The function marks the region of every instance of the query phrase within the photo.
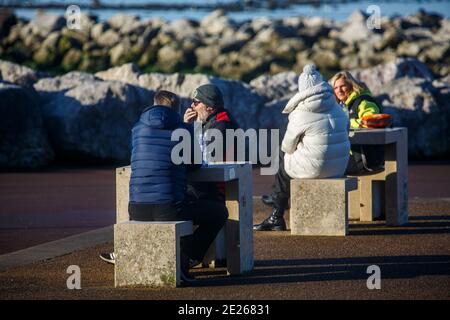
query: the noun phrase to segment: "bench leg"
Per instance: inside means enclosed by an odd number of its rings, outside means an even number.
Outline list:
[[[226,245],[225,226],[219,232],[216,238],[209,248],[202,262],[203,267],[208,267],[213,268],[222,267],[226,266]]]
[[[386,183],[385,187],[386,215],[386,225],[397,226],[406,224],[408,221],[408,210],[407,206],[408,194],[408,165],[407,134],[405,130],[402,134],[401,139],[395,143],[389,144],[385,146],[385,161]]]
[[[360,199],[361,203],[360,212],[360,221],[365,221],[365,222],[374,220],[373,195],[373,181],[369,179],[360,179],[358,184],[360,185]]]
[[[348,208],[349,212],[349,220],[360,220],[361,216],[360,209],[360,190],[361,188],[359,180],[358,183],[358,188],[355,190],[350,191],[348,195],[349,204]]]
[[[252,193],[252,173],[250,165],[246,165],[239,168],[242,172],[239,179],[230,181],[226,183],[226,204],[229,216],[226,226],[226,245],[227,267],[228,274],[242,274],[251,271],[254,265],[253,254],[253,216]]]

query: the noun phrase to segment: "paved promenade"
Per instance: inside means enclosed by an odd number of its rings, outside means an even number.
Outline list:
[[[399,228],[387,227],[382,222],[364,223],[351,223],[349,237],[310,237],[290,236],[289,232],[255,233],[255,269],[251,274],[239,277],[226,277],[224,269],[199,269],[194,272],[199,280],[195,287],[172,289],[113,289],[114,276],[113,267],[98,260],[98,252],[112,250],[111,228],[106,227],[114,222],[114,168],[82,169],[57,169],[42,173],[14,173],[0,174],[0,250],[0,299],[79,299],[322,299],[450,299],[450,165],[440,164],[432,166],[413,164],[409,169],[410,186],[409,195],[410,224]],[[80,265],[82,290],[74,291],[66,289],[67,269],[71,265]],[[377,265],[381,268],[382,290],[369,290],[365,284],[369,275],[365,272],[370,265]],[[255,196],[270,191],[271,177],[261,177],[254,171]],[[257,200],[254,205],[254,221],[258,222],[268,214],[268,209]],[[58,256],[46,261],[28,264],[32,259],[47,256]],[[8,261],[16,265],[8,267]]]

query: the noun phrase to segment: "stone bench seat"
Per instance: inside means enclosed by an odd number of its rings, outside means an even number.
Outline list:
[[[367,222],[376,220],[385,216],[384,208],[385,206],[385,185],[386,175],[385,171],[382,169],[377,171],[356,175],[348,175],[348,177],[353,177],[358,179],[358,188],[350,192],[349,197],[349,219],[363,221]]]
[[[357,178],[350,178],[313,179],[295,179],[291,180],[291,191],[290,226],[292,235],[329,236],[344,236],[348,234],[348,203],[349,191],[357,189]]]
[[[193,230],[192,221],[151,222],[129,221],[126,221],[115,224],[114,229],[114,245],[116,258],[115,265],[115,287],[130,286],[145,286],[158,287],[165,286],[176,287],[180,285],[181,264],[180,253],[180,238],[192,234]]]

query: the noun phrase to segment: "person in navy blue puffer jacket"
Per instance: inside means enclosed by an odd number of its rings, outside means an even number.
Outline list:
[[[179,141],[171,141],[172,132],[177,129],[185,129],[190,132],[193,144],[195,140],[192,128],[184,123],[177,111],[179,104],[179,98],[173,93],[166,91],[159,91],[154,98],[155,105],[147,108],[143,111],[139,120],[132,129],[131,175],[129,193],[129,210],[130,220],[141,221],[171,221],[192,220],[194,224],[198,226],[193,235],[182,240],[182,275],[182,279],[186,281],[192,281],[189,275],[189,267],[197,264],[202,261],[207,250],[228,218],[228,212],[224,204],[206,199],[193,200],[186,197],[187,182],[186,171],[200,166],[193,165],[193,158],[190,164],[174,164],[171,158],[172,149]],[[111,263],[115,262],[114,252],[99,255],[104,260]]]
[[[139,120],[132,130],[132,139],[131,174],[129,194],[130,198],[130,205],[137,204],[159,204],[176,203],[183,200],[186,186],[186,166],[173,164],[171,160],[171,154],[172,148],[179,142],[175,141],[171,141],[171,135],[174,130],[184,126],[178,113],[167,106],[155,105],[144,110]]]

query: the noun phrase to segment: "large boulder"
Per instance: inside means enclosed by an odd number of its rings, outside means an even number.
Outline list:
[[[371,68],[363,69],[356,69],[351,71],[351,74],[366,84],[373,93],[377,94],[381,93],[381,89],[387,84],[396,79],[399,79],[404,77],[415,78],[421,78],[431,82],[434,78],[426,65],[414,58],[399,58],[387,63],[381,64]]]
[[[55,150],[61,158],[81,158],[101,160],[129,161],[131,128],[138,119],[139,115],[145,107],[152,104],[154,92],[131,85],[116,81],[103,81],[90,74],[78,72],[72,72],[60,77],[42,79],[34,85],[41,98],[43,114],[50,138]]]
[[[253,90],[249,85],[239,81],[226,80],[201,74],[181,74],[177,73],[173,74],[149,73],[150,74],[141,73],[137,67],[133,64],[125,64],[125,65],[97,73],[96,76],[105,80],[116,80],[121,81],[155,91],[160,90],[166,90],[171,91],[179,95],[182,99],[182,112],[190,105],[193,91],[200,85],[211,83],[217,85],[223,93],[226,108],[228,108],[240,126],[245,129],[252,128],[258,128],[258,124],[255,120],[261,106],[263,106],[265,99]]]
[[[61,30],[66,24],[66,19],[62,16],[57,15],[44,12],[38,12],[35,16],[33,20],[31,20],[29,24],[32,29],[33,34],[39,35],[45,38],[51,33],[55,31]]]
[[[219,55],[214,62],[212,66],[214,72],[222,77],[238,80],[249,81],[256,77],[256,76],[269,70],[270,64],[274,59],[274,57],[265,53],[263,54],[264,50],[258,49],[254,50],[253,45],[245,48],[239,52],[231,52]],[[258,51],[258,56],[253,52]]]
[[[273,76],[265,75],[260,76],[251,81],[250,85],[258,94],[262,96],[268,101],[283,99],[293,96],[298,89],[298,75],[294,72],[290,71],[277,74]]]
[[[417,157],[432,157],[448,155],[450,153],[449,128],[449,103],[441,104],[439,99],[437,90],[433,87],[431,82],[421,78],[412,78],[404,77],[385,84],[381,89],[382,94],[377,97],[382,101],[385,112],[393,115],[394,122],[394,126],[408,127],[408,152],[410,156]]]
[[[0,80],[7,81],[18,85],[23,86],[29,87],[39,80],[39,78],[44,76],[44,74],[35,71],[27,67],[23,66],[3,60],[0,60]]]
[[[168,34],[172,34],[178,40],[180,40],[191,37],[199,37],[198,24],[196,21],[185,19],[177,19],[166,24],[161,28],[161,32]]]
[[[53,159],[54,153],[48,140],[47,134],[44,128],[42,115],[38,103],[39,99],[36,93],[30,88],[24,88],[13,84],[0,82],[0,169],[33,169],[41,167],[50,163]]]
[[[370,24],[369,15],[359,10],[356,10],[350,15],[342,29],[337,35],[340,40],[349,44],[355,42],[366,41],[374,35],[382,32],[382,29],[368,28],[368,24]]]
[[[201,29],[207,34],[214,35],[219,35],[226,31],[226,30],[235,29],[237,26],[235,22],[225,15],[224,10],[215,10],[201,20],[200,25]]]
[[[382,104],[386,113],[392,114],[394,119],[394,126],[403,126],[408,128],[408,141],[409,155],[416,157],[431,157],[447,155],[450,151],[449,134],[450,109],[448,99],[444,95],[448,90],[448,86],[444,80],[439,82],[442,88],[437,88],[437,82],[433,82],[433,76],[424,64],[413,58],[402,58],[391,62],[362,70],[355,70],[351,72],[356,78],[364,82],[378,98]]]
[[[126,34],[131,30],[136,28],[139,24],[140,20],[138,16],[122,14],[117,14],[108,19],[108,24],[113,28],[118,31],[122,34]]]

